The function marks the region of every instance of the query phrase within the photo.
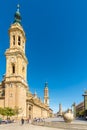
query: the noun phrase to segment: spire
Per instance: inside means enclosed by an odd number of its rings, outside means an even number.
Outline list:
[[[37,94],[35,90],[34,97],[37,98]]]
[[[16,22],[21,24],[21,17],[20,12],[19,8],[20,10],[20,5],[18,3],[17,8],[17,10],[14,16],[15,20],[14,21],[15,24]]]
[[[48,82],[45,82],[45,88],[48,88]]]
[[[17,8],[17,12],[19,12],[20,5],[18,3]]]
[[[48,84],[49,83],[45,82],[44,95],[44,102],[48,107],[49,105],[49,95]]]

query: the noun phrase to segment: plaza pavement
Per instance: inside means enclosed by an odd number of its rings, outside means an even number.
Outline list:
[[[32,124],[37,125],[48,127],[46,126],[51,127],[57,128],[57,130],[59,129],[63,130],[61,129],[70,130],[87,130],[87,120],[85,120],[77,119],[73,121],[70,123],[64,123],[66,122],[62,119],[64,118],[49,118],[44,120],[46,121],[44,122],[36,122],[35,124],[35,122]]]
[[[7,124],[1,124],[0,126],[0,130],[87,130],[87,119],[86,121],[77,119],[78,120],[74,120],[72,123],[68,124],[64,122],[63,118],[47,118],[49,119],[45,119],[45,123],[43,126],[39,126],[36,122],[36,125],[33,125],[25,122],[25,124],[21,125],[20,121],[15,123]],[[49,123],[54,123],[52,124],[51,124],[50,128],[49,125]],[[53,126],[57,128],[52,128]],[[48,125],[45,125],[47,124],[48,124]],[[45,126],[48,126],[48,127],[47,127]]]
[[[52,128],[47,127],[37,126],[29,124],[26,124],[22,125],[19,123],[13,123],[11,124],[4,124],[0,125],[0,130],[63,130],[65,129]]]

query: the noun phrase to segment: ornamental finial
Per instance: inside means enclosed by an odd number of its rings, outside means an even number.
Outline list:
[[[21,5],[17,4],[17,12],[19,12],[20,6]]]
[[[48,82],[45,82],[45,88],[49,87],[48,86]]]
[[[19,8],[20,10],[20,5],[18,3],[17,8],[17,10],[14,16],[15,18],[14,23],[18,23],[21,24],[21,18],[22,20],[20,12]]]

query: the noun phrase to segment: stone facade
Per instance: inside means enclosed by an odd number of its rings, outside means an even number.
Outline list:
[[[6,50],[5,54],[6,58],[6,73],[3,78],[3,80],[0,84],[0,107],[9,107],[13,108],[18,107],[20,110],[19,117],[32,118],[38,117],[39,118],[44,118],[49,117],[52,112],[50,108],[49,107],[49,101],[48,90],[48,86],[45,86],[44,95],[44,103],[35,95],[34,95],[29,91],[29,87],[27,83],[27,67],[28,61],[25,54],[25,50],[26,38],[25,33],[22,26],[21,25],[21,18],[20,13],[18,8],[15,14],[15,19],[14,23],[10,26],[9,32],[10,42],[10,47]]]

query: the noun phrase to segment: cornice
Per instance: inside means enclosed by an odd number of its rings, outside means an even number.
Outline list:
[[[27,58],[23,52],[18,48],[9,48],[11,49],[7,49],[5,53],[6,56],[10,56],[14,55],[18,56],[16,55],[21,55],[23,59],[24,59],[27,64],[28,64],[28,62]]]
[[[35,99],[34,101],[34,98],[30,98],[32,99],[27,99],[27,102],[33,103],[33,105],[35,105],[43,109],[48,110],[49,110],[49,107],[45,106],[45,104],[39,101],[38,103]]]
[[[14,76],[7,76],[9,77],[6,76],[5,80],[5,84],[14,83],[20,83],[24,86],[26,87],[24,88],[28,88],[28,85],[26,81],[20,76],[12,75]],[[13,78],[15,79],[10,79]],[[19,80],[19,78],[20,78],[20,79]]]
[[[11,33],[9,32],[16,31],[20,31],[23,35],[26,41],[26,38],[25,33],[22,26],[18,23],[15,23],[11,25],[9,30],[8,31],[9,35]]]

